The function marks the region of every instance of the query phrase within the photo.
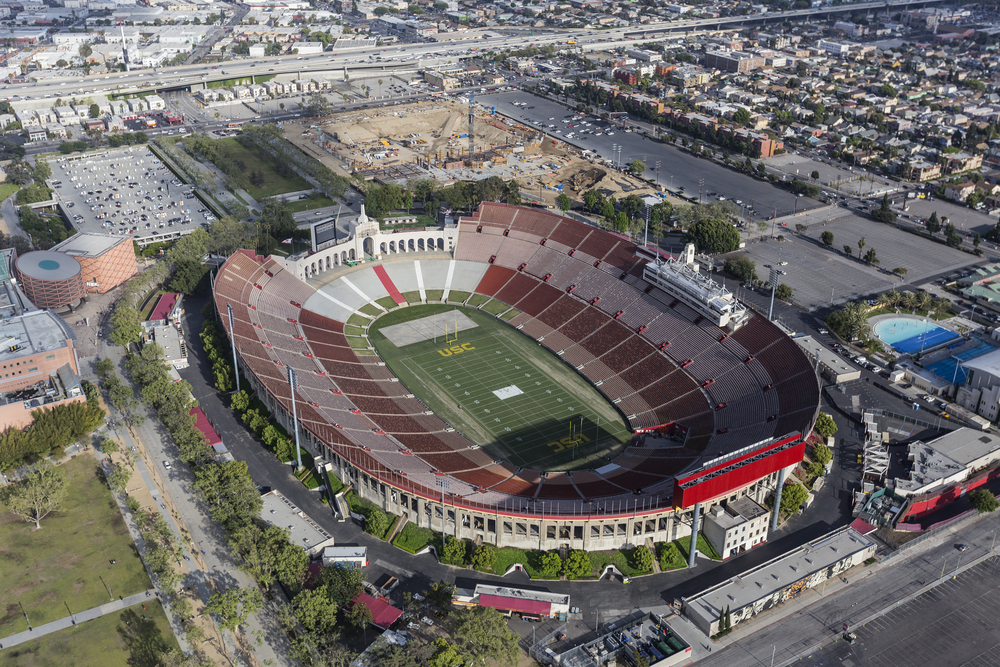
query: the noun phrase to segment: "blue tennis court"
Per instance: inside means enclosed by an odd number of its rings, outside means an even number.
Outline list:
[[[891,317],[883,320],[874,325],[874,332],[882,340],[887,343],[900,353],[910,354],[931,349],[961,337],[954,332],[922,319],[902,317]]]
[[[958,384],[964,383],[966,378],[967,373],[964,368],[959,367],[956,376],[956,358],[965,361],[984,355],[995,350],[995,347],[986,343],[982,343],[973,348],[957,353],[952,356],[927,365],[924,368],[930,371],[939,377],[949,382],[953,381]]]

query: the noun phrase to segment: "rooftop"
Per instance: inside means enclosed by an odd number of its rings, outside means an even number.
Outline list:
[[[21,273],[36,279],[51,281],[64,280],[79,275],[82,270],[80,263],[75,259],[62,253],[46,250],[30,252],[18,257],[15,262],[15,266]]]
[[[985,456],[1000,450],[1000,436],[966,428],[961,428],[944,435],[928,443],[933,450],[964,466],[972,465],[979,461]]]
[[[39,310],[25,313],[19,317],[7,318],[0,321],[0,340],[16,339],[11,343],[0,347],[0,362],[32,354],[36,354],[66,347],[66,340],[73,337],[65,328],[61,318],[48,311]],[[13,346],[19,346],[13,351],[9,350]]]
[[[131,243],[131,238],[126,236],[118,236],[80,232],[68,238],[62,242],[52,247],[50,251],[58,251],[74,257],[87,257],[94,258],[99,257],[119,244],[126,242]]]
[[[551,604],[568,605],[570,599],[569,595],[530,590],[500,586],[495,586],[484,584],[477,584],[474,591],[476,595],[487,595],[499,597],[512,598],[550,603]]]
[[[812,574],[829,568],[854,554],[875,547],[875,543],[847,526],[759,566],[735,576],[729,580],[687,599],[688,613],[701,615],[710,622],[718,619],[720,612],[728,607],[732,609],[741,609],[778,591],[807,578]]]
[[[261,518],[269,524],[290,529],[290,542],[302,546],[309,554],[314,554],[323,548],[334,544],[334,538],[319,526],[301,510],[277,491],[272,491],[262,496],[263,506],[261,512]]]

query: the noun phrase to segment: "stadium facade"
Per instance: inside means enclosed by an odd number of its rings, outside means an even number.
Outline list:
[[[697,508],[746,495],[761,503],[803,455],[800,433],[810,430],[819,408],[819,383],[810,363],[790,338],[701,274],[690,254],[666,265],[623,237],[539,210],[485,203],[472,215],[438,230],[439,240],[411,244],[406,232],[383,234],[374,221],[364,220],[338,246],[291,258],[264,258],[241,250],[220,268],[214,284],[215,303],[246,375],[268,407],[291,430],[291,398],[286,369],[297,369],[296,405],[303,445],[364,498],[423,527],[500,546],[601,550],[684,537],[697,522]],[[517,467],[479,447],[431,411],[392,374],[364,336],[369,325],[387,310],[419,303],[473,304],[479,294],[506,309],[496,317],[539,343],[586,378],[618,409],[635,436],[624,452],[592,469],[554,472]],[[352,265],[359,248],[379,250],[390,235],[385,260]],[[417,229],[417,240],[435,232]]]

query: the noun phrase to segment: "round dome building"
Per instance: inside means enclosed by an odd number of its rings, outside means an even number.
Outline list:
[[[46,309],[53,309],[77,304],[85,295],[85,288],[81,264],[74,258],[60,252],[46,251],[33,251],[17,258],[15,262],[15,271],[22,289],[29,300],[39,308]]]

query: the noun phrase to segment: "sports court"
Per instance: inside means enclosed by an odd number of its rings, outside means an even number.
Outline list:
[[[459,310],[449,306],[447,311],[420,318],[418,314],[436,306],[406,308],[399,316],[416,316],[412,321],[373,328],[372,340],[380,354],[414,394],[472,440],[516,465],[551,470],[577,468],[627,445],[631,437],[620,416],[608,402],[576,372],[532,340],[483,313],[470,309]],[[411,331],[428,331],[433,334],[419,341],[396,347],[386,331],[398,337],[402,325]],[[456,314],[465,318],[473,326],[455,331]],[[447,340],[442,334],[444,320],[450,322]]]

